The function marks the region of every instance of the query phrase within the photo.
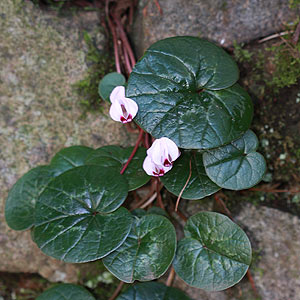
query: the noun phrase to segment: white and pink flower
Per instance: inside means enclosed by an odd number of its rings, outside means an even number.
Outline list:
[[[145,172],[149,175],[158,177],[163,175],[167,172],[171,170],[174,161],[180,156],[180,152],[176,144],[171,140],[165,137],[159,138],[161,139],[156,139],[152,145],[147,151],[147,156],[144,161],[143,166]]]
[[[110,95],[110,100],[112,104],[111,105],[109,113],[112,119],[119,122],[126,123],[131,122],[136,115],[138,110],[138,106],[136,102],[129,98],[125,98],[125,90],[124,86],[118,86],[113,89],[113,90]]]

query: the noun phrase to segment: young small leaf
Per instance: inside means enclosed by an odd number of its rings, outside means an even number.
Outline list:
[[[227,217],[221,214],[212,212],[200,212],[189,218],[185,226],[184,231],[186,237],[179,242],[177,252],[173,264],[176,273],[189,285],[209,291],[218,291],[226,289],[239,282],[243,277],[247,271],[251,261],[251,247],[250,242],[244,231]]]
[[[258,141],[256,135],[249,129],[241,138],[225,146],[205,152],[203,156],[203,160],[206,172],[210,179],[223,188],[234,190],[240,190],[249,188],[255,185],[262,180],[266,170],[266,163],[264,158],[260,153],[256,152],[258,145]]]
[[[68,262],[85,262],[95,260],[105,256],[120,246],[126,238],[130,231],[132,222],[132,215],[124,208],[119,208],[127,196],[128,190],[128,186],[126,181],[119,173],[107,168],[99,168],[96,166],[82,166],[70,170],[62,174],[51,181],[40,196],[36,205],[36,221],[34,231],[34,240],[44,253],[58,259]]]
[[[143,281],[149,281],[160,277],[166,272],[174,257],[176,246],[176,236],[175,229],[171,222],[165,217],[158,215],[151,214],[143,216],[139,219],[135,217],[135,222],[130,233],[124,243],[116,250],[104,258],[103,262],[105,266],[111,273],[124,282],[131,283],[136,280]]]
[[[121,74],[116,72],[113,72],[108,74],[103,77],[99,84],[98,91],[101,98],[106,101],[110,102],[109,97],[113,89],[117,86],[122,86],[124,85],[126,81],[125,77]]]
[[[186,183],[191,171],[191,173],[191,177],[182,194],[182,198],[192,200],[201,199],[214,193],[218,191],[221,188],[215,184],[206,174],[203,164],[202,159],[202,154],[198,152],[184,151],[180,158],[175,161],[172,170],[165,174],[161,179],[167,190],[174,194],[178,196]],[[190,160],[191,162],[191,170],[190,169]]]
[[[168,287],[163,284],[159,282],[147,282],[145,283],[141,283],[133,285],[127,289],[124,293],[119,296],[116,300],[172,300],[192,300],[185,295],[182,291],[176,288]]]
[[[91,293],[84,288],[83,287],[72,284],[59,284],[45,291],[39,296],[38,296],[36,300],[63,300],[61,299],[68,300],[95,300],[95,299]]]
[[[37,199],[53,176],[53,170],[47,166],[40,166],[31,170],[21,177],[14,185],[9,192],[5,205],[5,215],[6,221],[9,227],[15,230],[26,230],[34,225],[34,220],[35,206]]]
[[[116,146],[105,146],[95,150],[86,160],[86,165],[98,165],[96,166],[115,168],[119,173],[127,161],[134,147],[123,148]],[[151,177],[146,174],[143,169],[143,162],[146,156],[146,149],[141,147],[138,149],[123,175],[126,179],[128,181],[129,191],[134,190],[140,187],[145,184],[149,181]]]

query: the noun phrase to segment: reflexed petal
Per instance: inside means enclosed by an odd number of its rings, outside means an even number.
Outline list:
[[[173,164],[171,163],[176,160],[180,155],[180,152],[178,148],[175,143],[171,140],[165,137],[163,137],[159,139],[156,139],[152,145],[147,151],[147,155],[149,155],[155,164],[162,165],[166,167],[167,167]]]
[[[110,99],[111,103],[115,103],[114,102],[125,98],[125,87],[123,86],[118,86],[114,88],[110,95]]]
[[[121,107],[118,103],[112,103],[112,104],[109,111],[110,117],[115,121],[121,122],[121,118],[123,115],[123,113]]]
[[[164,146],[168,151],[168,156],[170,155],[172,159],[172,162],[176,160],[180,155],[180,152],[176,144],[171,140],[165,137],[163,137],[160,139],[162,143],[163,141]]]
[[[129,98],[126,98],[122,99],[122,101],[125,106],[126,109],[129,115],[130,113],[133,119],[136,115],[138,111],[138,107],[137,103],[133,100]]]

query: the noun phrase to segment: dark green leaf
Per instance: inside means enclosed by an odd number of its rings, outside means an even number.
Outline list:
[[[65,148],[61,150],[52,158],[50,166],[55,170],[55,176],[57,176],[64,172],[68,170],[79,166],[83,166],[85,163],[86,158],[94,151],[93,149],[85,146],[70,146],[72,147]]]
[[[184,229],[186,238],[182,239],[179,243],[175,259],[173,264],[176,272],[185,282],[192,286],[210,291],[218,291],[226,289],[232,286],[241,280],[247,271],[251,261],[251,247],[250,242],[243,230],[224,215],[212,212],[200,212],[188,219]]]
[[[176,236],[175,229],[171,222],[165,217],[158,215],[151,214],[143,216],[141,219],[136,218],[130,233],[124,243],[116,250],[104,258],[103,262],[107,269],[114,275],[121,280],[128,283],[134,282],[135,280],[144,281],[149,281],[160,277],[166,272],[174,257],[176,246]]]
[[[102,167],[106,167],[115,168],[119,173],[131,154],[134,147],[123,148],[116,146],[105,146],[95,150],[86,160],[86,164],[97,165]],[[146,156],[146,149],[140,147],[137,151],[124,173],[123,176],[128,180],[129,191],[134,190],[140,187],[145,184],[149,181],[151,177],[147,175],[144,171],[142,166],[144,160]]]
[[[135,120],[139,125],[156,138],[167,137],[174,141],[179,148],[194,149],[208,149],[218,147],[240,137],[249,127],[252,119],[253,109],[251,100],[248,94],[237,84],[233,85],[238,80],[238,71],[235,63],[227,53],[210,42],[193,37],[176,37],[160,41],[150,47],[142,58],[135,66],[128,81],[127,96],[137,102],[139,106],[139,110]]]
[[[136,284],[128,288],[124,293],[119,296],[116,300],[190,300],[190,298],[185,295],[181,290],[174,288],[165,286],[164,284],[157,282],[148,282],[146,283],[142,283]]]
[[[15,230],[24,230],[29,228],[34,225],[34,209],[37,199],[48,183],[52,179],[53,171],[47,166],[40,166],[31,170],[24,175],[17,181],[9,192],[5,205],[5,216],[8,226]]]
[[[205,171],[203,164],[202,158],[202,154],[197,152],[185,151],[174,163],[172,170],[167,173],[161,179],[167,190],[174,194],[178,196],[186,183],[188,179],[191,171],[191,176],[189,181],[183,192],[182,197],[183,198],[191,200],[200,199],[210,195],[218,191],[220,187],[210,180]],[[191,170],[190,167],[190,162],[191,164]]]
[[[34,232],[34,240],[44,253],[53,257],[59,259],[69,262],[85,262],[95,260],[105,256],[117,248],[123,243],[130,231],[132,222],[132,217],[128,211],[124,208],[116,209],[123,203],[127,196],[128,188],[126,180],[117,172],[112,169],[104,168],[99,168],[96,166],[82,166],[70,170],[62,174],[51,181],[40,196],[36,205],[36,222]]]
[[[82,287],[76,285],[70,284],[59,284],[47,290],[40,295],[36,300],[95,300],[95,299],[92,294]]]
[[[235,190],[247,189],[255,185],[262,180],[266,170],[266,164],[262,155],[256,151],[258,144],[257,136],[249,129],[241,138],[225,146],[204,153],[203,160],[207,175],[218,185],[224,188]]]
[[[103,77],[99,84],[98,91],[101,98],[106,101],[110,102],[109,97],[113,89],[117,86],[122,86],[124,85],[126,81],[125,77],[121,74],[116,72],[113,72],[108,74]]]
[[[169,216],[167,212],[165,212],[167,211],[159,207],[154,206],[152,207],[147,210],[147,214],[152,214],[159,215],[169,218]]]

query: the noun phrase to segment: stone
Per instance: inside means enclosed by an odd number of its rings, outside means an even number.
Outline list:
[[[227,0],[216,0],[212,1],[202,0],[159,0],[163,14],[161,15],[154,1],[144,0],[139,1],[135,20],[132,32],[132,39],[136,49],[139,58],[149,46],[155,42],[162,39],[173,36],[188,35],[202,37],[215,42],[220,45],[227,47],[231,45],[235,42],[240,43],[246,42],[272,34],[285,29],[285,24],[295,19],[299,14],[299,10],[289,8],[289,1],[285,0],[249,0],[245,1]]]
[[[25,272],[38,273],[52,281],[77,282],[78,265],[66,264],[53,259],[44,255],[31,240],[29,231],[23,232],[17,232],[8,228],[4,219],[4,204],[8,191],[17,180],[30,169],[38,165],[47,164],[56,152],[64,147],[79,144],[96,148],[104,145],[115,144],[126,146],[134,144],[135,135],[129,135],[122,124],[112,121],[108,116],[108,105],[104,105],[104,113],[88,113],[87,118],[82,118],[83,111],[79,104],[80,98],[75,92],[71,85],[86,77],[88,68],[85,58],[88,50],[83,37],[83,30],[87,31],[93,38],[97,39],[98,46],[104,45],[105,37],[99,30],[99,22],[97,12],[90,11],[71,14],[65,17],[60,17],[56,12],[46,12],[35,6],[30,1],[16,0],[1,0],[0,5],[0,59],[1,63],[0,76],[0,209],[0,255],[1,259],[0,272]]]
[[[262,206],[256,206],[247,202],[243,207],[234,217],[234,221],[245,230],[252,244],[253,256],[250,271],[260,298],[258,299],[287,300],[298,300],[300,293],[300,221],[298,217],[276,209]],[[181,289],[194,300],[220,300],[257,299],[246,276],[243,280],[234,287],[220,292],[206,292],[202,290],[190,287],[175,275],[175,279],[173,286]],[[201,209],[201,201],[191,202],[188,205],[187,211],[193,214],[210,206],[207,200],[205,203]]]

